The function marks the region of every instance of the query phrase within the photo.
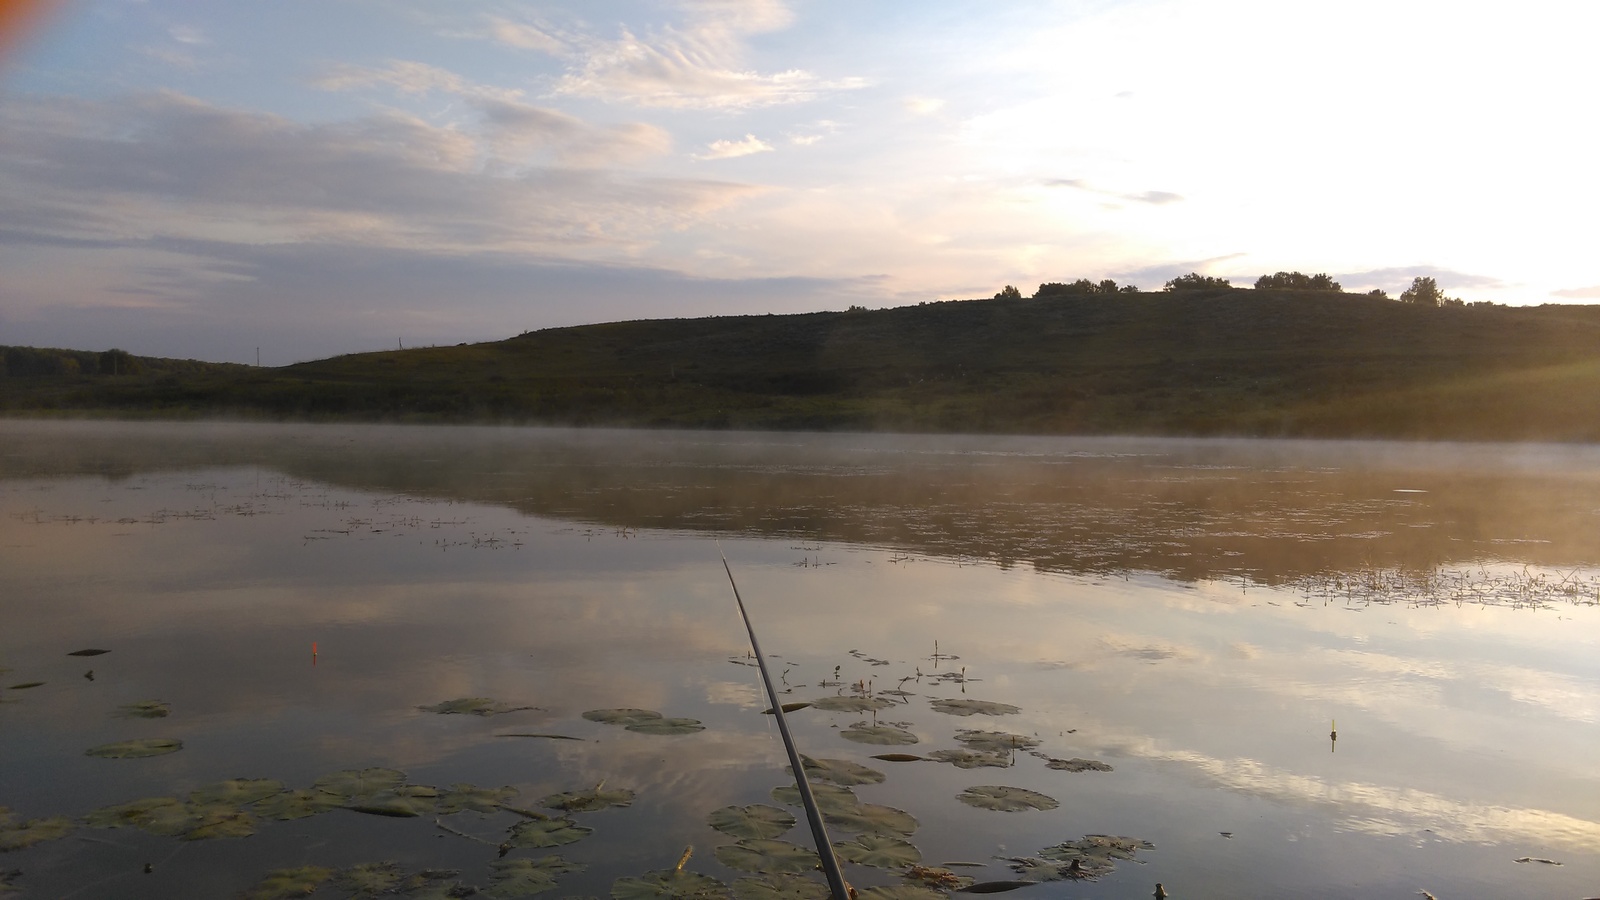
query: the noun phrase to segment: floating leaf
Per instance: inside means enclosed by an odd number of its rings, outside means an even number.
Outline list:
[[[513,706],[484,697],[468,697],[445,701],[431,706],[418,706],[420,710],[441,714],[468,714],[486,717],[510,712],[539,709],[532,706]]]
[[[930,752],[928,758],[935,761],[951,763],[959,768],[968,769],[982,767],[1010,767],[1011,757],[1010,753],[998,752],[944,749]]]
[[[458,783],[453,785],[438,798],[437,812],[442,815],[446,815],[468,810],[486,814],[494,813],[517,797],[518,792],[516,788],[509,786],[497,788],[480,788],[468,783]]]
[[[118,805],[101,808],[88,814],[85,819],[85,825],[96,828],[145,827],[146,822],[152,821],[152,817],[157,811],[175,808],[181,811],[184,806],[183,802],[175,798],[167,797],[157,797],[138,800]]]
[[[577,741],[582,741],[586,739],[566,735],[546,733],[498,733],[493,736],[502,737],[537,738]]]
[[[1039,855],[1055,861],[1086,860],[1135,860],[1135,853],[1139,850],[1155,850],[1154,844],[1135,838],[1091,833],[1078,841],[1066,842],[1041,850]]]
[[[737,879],[732,886],[733,900],[827,900],[831,896],[829,886],[797,874],[773,874]]]
[[[918,743],[918,739],[914,734],[897,727],[886,725],[870,725],[865,722],[859,722],[839,732],[841,737],[858,743],[884,745],[904,745]]]
[[[802,765],[809,780],[844,786],[881,783],[886,779],[885,774],[860,764],[845,760],[833,759],[814,759],[802,756]]]
[[[582,713],[582,717],[588,720],[605,724],[620,725],[627,725],[652,719],[660,719],[664,716],[659,712],[648,710],[632,708],[619,708],[617,709],[602,709],[590,710]]]
[[[491,887],[484,893],[493,898],[517,898],[531,896],[554,888],[557,884],[556,877],[567,873],[584,871],[587,866],[554,855],[536,859],[503,859],[492,862]]]
[[[1114,770],[1112,766],[1100,761],[1080,758],[1064,759],[1049,758],[1046,766],[1051,769],[1072,772],[1083,772],[1090,771],[1109,772]]]
[[[972,877],[958,874],[947,868],[913,865],[902,874],[903,878],[915,885],[941,890],[957,890],[972,885],[974,881]]]
[[[403,784],[406,776],[400,771],[384,768],[369,768],[361,770],[344,770],[323,776],[314,783],[315,789],[341,797],[350,798],[373,795],[383,791],[393,791]]]
[[[691,718],[674,718],[663,717],[652,719],[647,719],[633,722],[626,725],[626,730],[639,733],[655,735],[679,735],[692,733],[704,730],[704,725],[698,720]]]
[[[66,655],[81,657],[91,657],[105,654],[111,652],[107,650],[94,648],[89,648],[70,652]]]
[[[990,882],[974,883],[958,889],[957,892],[982,894],[1006,892],[1035,884],[1037,882],[1023,881],[988,881]]]
[[[714,829],[737,838],[754,839],[768,839],[783,834],[796,824],[795,817],[781,809],[763,804],[746,806],[728,806],[712,811],[708,817],[708,824]]]
[[[785,714],[813,706],[811,702],[792,702],[783,704],[780,707]],[[771,707],[762,712],[766,715],[773,715],[774,711]]]
[[[892,701],[882,698],[851,696],[831,696],[811,701],[811,705],[815,708],[828,711],[861,713],[877,711],[889,708],[896,704]]]
[[[819,810],[825,813],[855,810],[860,804],[859,798],[848,788],[824,784],[811,784],[811,791]],[[802,806],[798,787],[794,784],[772,789],[771,795],[775,801],[786,805],[798,807]]]
[[[167,717],[171,711],[171,704],[158,700],[147,700],[119,707],[119,714],[124,717],[153,719]]]
[[[20,892],[20,888],[17,888],[14,883],[16,879],[20,878],[23,873],[19,870],[0,870],[0,894],[4,894]]]
[[[578,825],[570,819],[559,818],[557,819],[533,820],[520,822],[512,827],[507,843],[514,847],[545,848],[566,845],[579,841],[592,833],[593,829]]]
[[[4,807],[0,807],[0,852],[19,850],[40,843],[64,837],[76,827],[74,822],[64,817],[56,817],[19,821]]]
[[[407,876],[395,890],[396,895],[412,898],[412,900],[456,900],[477,893],[476,889],[465,886],[454,880],[460,873],[456,870],[424,870],[417,873]]]
[[[1020,788],[1007,786],[985,785],[971,787],[962,792],[957,799],[968,805],[983,809],[1006,812],[1021,811],[1031,809],[1044,810],[1053,809],[1059,806],[1058,801],[1043,794]]]
[[[819,866],[819,858],[813,850],[784,841],[768,839],[746,839],[731,845],[720,846],[715,849],[716,858],[726,866],[744,871],[766,874],[784,873],[797,874],[813,870]]]
[[[340,808],[343,804],[343,798],[318,790],[295,790],[282,793],[258,802],[254,806],[255,814],[262,818],[280,820],[291,820],[309,817],[330,810]]]
[[[233,779],[201,788],[190,793],[189,800],[195,804],[219,803],[243,806],[283,793],[285,786],[280,782],[268,779]]]
[[[714,878],[696,873],[673,869],[648,872],[640,876],[619,878],[613,883],[611,894],[612,900],[721,900],[727,895],[728,887]]]
[[[428,787],[401,785],[395,789],[351,798],[344,805],[346,809],[365,814],[394,817],[417,817],[434,811],[437,790]]]
[[[937,712],[964,717],[977,714],[995,716],[1021,713],[1021,708],[1009,704],[971,699],[948,699],[942,698],[931,701],[931,707]]]
[[[927,758],[918,755],[901,753],[890,753],[875,755],[870,758],[893,762],[902,762],[923,761]]]
[[[222,805],[190,808],[190,827],[180,835],[183,840],[202,840],[245,837],[255,833],[256,821],[254,817],[243,810]]]
[[[875,804],[862,804],[854,809],[823,814],[826,822],[849,832],[909,835],[917,830],[918,822],[912,815],[903,810]]]
[[[312,894],[323,883],[334,875],[334,870],[316,866],[306,866],[301,868],[276,870],[269,873],[261,883],[243,895],[248,900],[290,900]]]
[[[183,746],[182,741],[167,739],[145,739],[119,742],[97,746],[86,751],[86,755],[99,758],[143,758],[163,755],[179,751]]]
[[[918,885],[900,884],[873,887],[856,892],[859,900],[947,900],[947,894],[929,887]]]
[[[635,793],[627,789],[619,789],[605,790],[598,786],[590,790],[552,794],[541,799],[539,803],[542,807],[571,812],[592,812],[614,807],[630,807],[635,797]]]
[[[1093,880],[1114,871],[1114,863],[1104,859],[1074,859],[1067,862],[1058,862],[1029,857],[1009,858],[1011,868],[1032,883],[1063,880]]]
[[[921,861],[921,853],[914,845],[904,839],[873,833],[861,834],[853,841],[834,842],[835,852],[842,858],[863,865],[887,868],[896,868],[911,865]]]
[[[334,885],[344,891],[354,892],[354,897],[369,898],[393,891],[400,886],[402,874],[396,864],[391,862],[361,864],[339,871],[333,878]]]
[[[1005,732],[973,730],[962,730],[955,735],[955,740],[974,750],[1000,753],[1031,749],[1041,744],[1037,738]]]
[[[31,681],[12,685],[7,689],[14,690],[25,690],[45,685],[47,682],[39,681]]]

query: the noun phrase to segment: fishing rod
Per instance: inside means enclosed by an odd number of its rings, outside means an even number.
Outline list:
[[[833,900],[852,900],[854,892],[845,882],[803,767],[802,761],[787,725],[785,715],[748,613],[739,592],[728,562],[718,543],[718,549],[732,588],[769,701],[793,771],[802,803]]]

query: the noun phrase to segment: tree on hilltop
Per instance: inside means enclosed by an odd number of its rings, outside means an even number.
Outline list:
[[[1228,279],[1202,275],[1196,271],[1189,274],[1177,277],[1165,283],[1164,290],[1171,292],[1217,289],[1231,289],[1232,287]]]
[[[1105,279],[1097,283],[1087,279],[1078,279],[1069,283],[1041,283],[1033,297],[1070,296],[1125,293],[1138,293],[1138,288],[1134,285],[1118,285],[1114,279]]]
[[[1419,276],[1414,278],[1412,286],[1402,293],[1400,298],[1401,302],[1429,307],[1456,306],[1464,305],[1460,299],[1446,296],[1438,286],[1434,278],[1426,276]]]
[[[1262,275],[1253,286],[1258,290],[1295,290],[1339,292],[1342,286],[1325,273],[1310,276],[1297,272],[1285,272],[1281,271],[1271,275]]]
[[[995,294],[993,299],[998,300],[1021,300],[1022,296],[1019,289],[1012,285],[1008,284]]]

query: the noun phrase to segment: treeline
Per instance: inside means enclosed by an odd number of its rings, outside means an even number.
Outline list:
[[[197,361],[135,356],[123,350],[114,348],[102,352],[16,346],[0,346],[0,377],[26,378],[33,377],[90,376],[122,376],[164,374],[198,374],[232,366]]]
[[[1270,275],[1263,275],[1254,282],[1254,290],[1343,293],[1342,285],[1325,273],[1307,275],[1298,271],[1290,272],[1281,271]],[[1132,284],[1119,285],[1112,279],[1097,281],[1079,279],[1074,281],[1042,283],[1032,296],[1036,299],[1043,298],[1140,293],[1140,289]],[[1399,302],[1430,307],[1457,307],[1469,305],[1458,298],[1446,296],[1432,277],[1418,276],[1399,298]],[[1162,288],[1167,292],[1207,292],[1241,290],[1227,279],[1192,272],[1167,281]],[[1018,288],[1008,284],[993,297],[997,300],[1020,300],[1023,296]],[[1386,291],[1375,289],[1363,295],[1390,300]],[[1470,306],[1494,306],[1490,301],[1478,301]]]

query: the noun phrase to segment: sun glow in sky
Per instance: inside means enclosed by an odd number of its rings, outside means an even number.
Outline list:
[[[556,2],[82,0],[67,4],[6,59],[0,86],[0,342],[207,359],[272,364],[385,347],[498,339],[536,328],[612,320],[873,307],[992,295],[1002,285],[1108,277],[1150,289],[1191,270],[1247,284],[1278,269],[1331,273],[1348,290],[1403,290],[1415,275],[1432,275],[1451,296],[1508,303],[1600,301],[1593,211],[1600,207],[1592,111],[1600,107],[1591,43],[1600,26],[1600,3],[1536,2],[1500,7],[1398,0],[1311,4],[1264,0],[1080,0],[1073,2],[770,0],[595,0]]]

